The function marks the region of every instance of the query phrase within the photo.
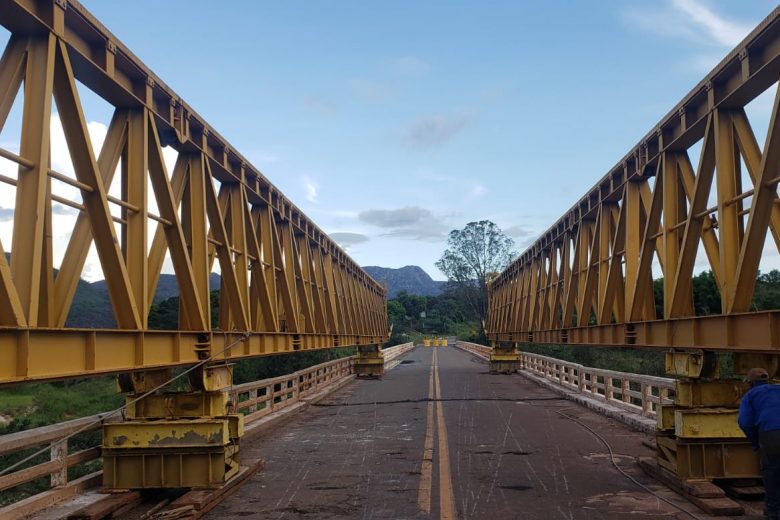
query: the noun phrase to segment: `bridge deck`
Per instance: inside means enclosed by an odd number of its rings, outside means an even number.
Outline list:
[[[630,514],[643,519],[686,518],[685,514],[650,495],[618,473],[611,465],[605,447],[588,430],[557,413],[575,417],[608,439],[625,471],[684,508],[696,512],[690,504],[646,477],[631,458],[651,455],[640,434],[570,402],[518,376],[489,376],[486,364],[464,352],[451,347],[435,350],[418,347],[406,356],[403,363],[379,381],[359,379],[280,427],[274,428],[242,444],[244,457],[265,458],[267,467],[211,512],[207,518],[366,518],[440,518],[621,519]],[[436,375],[439,383],[441,401],[429,404],[428,396],[437,394]],[[426,435],[435,441],[425,463]],[[451,482],[452,496],[450,500],[447,483]],[[430,502],[431,514],[424,513]],[[448,447],[442,452],[439,441]]]

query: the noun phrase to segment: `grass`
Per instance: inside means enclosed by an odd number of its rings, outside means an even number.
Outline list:
[[[0,390],[0,414],[15,417],[29,411],[34,404],[34,395],[25,388],[19,388],[17,389],[10,389]]]

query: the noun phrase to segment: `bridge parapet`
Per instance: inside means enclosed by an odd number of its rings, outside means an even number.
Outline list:
[[[656,434],[657,458],[651,464],[650,472],[674,486],[689,479],[755,479],[759,471],[758,459],[736,423],[736,405],[746,389],[744,382],[731,380],[704,380],[688,377],[666,378],[594,368],[538,354],[520,353],[520,373],[550,388],[559,390],[573,400],[643,431]],[[458,341],[455,345],[487,361],[491,359],[492,349],[484,345]],[[630,413],[618,413],[617,408]],[[667,355],[667,364],[673,357]]]
[[[566,389],[578,392],[648,418],[656,418],[660,405],[672,405],[675,389],[675,379],[638,374],[595,368],[546,356],[529,353],[520,353],[520,366],[521,370],[540,376]],[[491,348],[480,344],[458,341],[456,346],[486,360],[490,360]]]
[[[76,434],[83,435],[101,430],[105,422],[119,421],[119,415],[111,416],[111,411],[6,435],[0,437],[0,456],[45,447],[40,456],[45,457],[46,451],[50,453],[49,460],[26,465],[15,471],[0,475],[0,493],[43,477],[49,477],[52,488],[0,509],[0,520],[18,518],[35,512],[76,495],[87,489],[101,485],[102,471],[91,472],[80,478],[68,480],[68,468],[80,467],[101,458],[100,440],[84,450],[72,452],[74,442],[69,442]],[[255,381],[233,386],[229,393],[229,398],[235,411],[244,415],[244,421],[250,431],[253,424],[275,412],[288,409],[320,393],[333,391],[354,375],[353,367],[355,356],[349,356],[315,365],[286,375]],[[415,347],[413,343],[406,343],[383,349],[385,364],[392,366],[399,357]]]

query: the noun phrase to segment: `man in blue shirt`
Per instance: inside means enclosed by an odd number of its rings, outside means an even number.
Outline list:
[[[765,518],[773,520],[780,520],[780,385],[769,384],[769,376],[766,370],[762,368],[752,368],[748,373],[746,379],[750,386],[750,390],[743,396],[740,406],[738,418],[738,423],[753,447],[760,453],[761,461],[761,470],[765,491]]]

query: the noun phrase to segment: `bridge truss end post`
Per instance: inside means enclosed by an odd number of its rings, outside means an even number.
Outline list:
[[[232,365],[221,362],[201,366],[190,373],[187,389],[174,391],[157,390],[139,401],[138,397],[159,387],[163,383],[170,380],[171,370],[165,369],[125,374],[118,378],[119,390],[125,393],[127,407],[123,421],[106,423],[103,427],[103,485],[108,488],[122,489],[175,488],[220,488],[239,472],[239,440],[244,430],[243,415],[231,413],[235,409],[229,393],[232,382]]]
[[[760,478],[760,466],[758,457],[737,424],[739,401],[749,388],[741,379],[721,379],[721,359],[715,352],[699,350],[671,350],[665,354],[666,373],[680,377],[676,380],[673,401],[658,396],[659,402],[656,414],[657,420],[657,467],[667,477],[682,483],[692,479],[716,480],[731,479],[751,479]],[[762,355],[757,358],[753,355],[733,354],[734,374],[743,374],[753,366],[765,366],[771,374],[776,374],[778,366],[778,357]]]
[[[505,373],[503,374],[517,373],[520,368],[520,354],[518,344],[513,342],[491,342],[492,350],[490,356],[490,373],[492,374]]]
[[[384,356],[380,345],[362,345],[358,347],[358,352],[353,363],[353,371],[359,377],[368,377],[381,378],[384,374]]]

